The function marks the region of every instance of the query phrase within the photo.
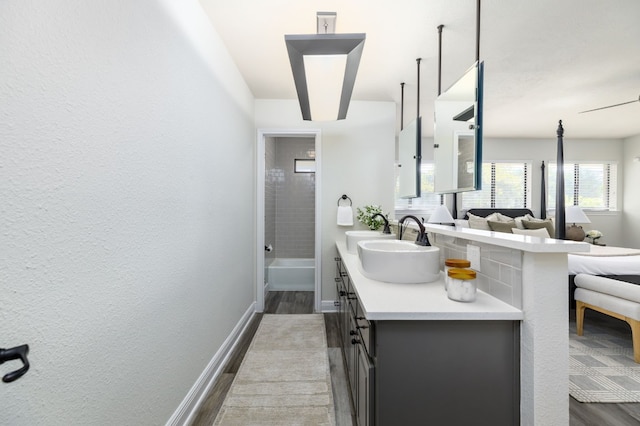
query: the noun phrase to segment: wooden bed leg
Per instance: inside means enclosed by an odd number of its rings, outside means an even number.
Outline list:
[[[579,301],[576,300],[576,323],[577,335],[582,337],[583,333],[583,328],[584,314],[586,306],[583,302]]]
[[[626,320],[629,324],[631,328],[632,334],[633,349],[634,355],[634,360],[636,363],[640,363],[640,321],[635,320],[630,318],[626,318]]]

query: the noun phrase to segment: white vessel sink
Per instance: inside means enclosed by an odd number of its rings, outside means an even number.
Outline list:
[[[439,259],[439,247],[417,245],[413,242],[401,240],[365,240],[357,243],[360,262],[360,271],[366,277],[374,280],[395,283],[424,283],[436,281],[440,278]]]
[[[354,254],[357,253],[357,242],[365,240],[386,239],[390,239],[392,240],[396,238],[396,234],[384,234],[380,231],[362,230],[355,230],[351,231],[345,231],[347,251]]]

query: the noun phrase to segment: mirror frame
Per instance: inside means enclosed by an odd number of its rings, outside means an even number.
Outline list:
[[[398,198],[417,198],[421,196],[421,175],[420,171],[422,158],[421,153],[422,149],[421,126],[421,117],[418,117],[410,123],[400,132],[398,140],[398,161],[397,166],[400,170],[398,172]],[[410,158],[410,164],[403,163],[403,146],[406,152],[414,153],[412,161]],[[407,166],[416,168],[405,173],[405,171]]]

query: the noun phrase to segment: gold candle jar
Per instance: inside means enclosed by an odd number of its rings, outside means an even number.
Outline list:
[[[464,268],[469,268],[471,265],[470,261],[465,259],[460,259],[450,258],[445,260],[445,291],[448,287],[449,276],[448,278],[448,271],[453,268],[459,269]]]
[[[448,272],[447,278],[448,282],[447,291],[447,295],[449,299],[462,302],[471,302],[475,301],[477,292],[476,271],[469,269],[451,268]]]

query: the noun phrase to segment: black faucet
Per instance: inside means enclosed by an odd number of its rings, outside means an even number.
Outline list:
[[[383,219],[384,223],[384,228],[382,232],[384,234],[391,234],[390,228],[388,220],[385,216],[380,213],[376,213],[370,217],[373,219],[379,216]]]
[[[416,245],[427,246],[431,246],[431,245],[428,239],[426,230],[425,230],[424,226],[418,218],[412,215],[408,215],[401,218],[398,223],[399,233],[399,239],[402,239],[403,228],[403,224],[406,219],[412,219],[418,224],[419,230],[419,234],[416,240]]]

